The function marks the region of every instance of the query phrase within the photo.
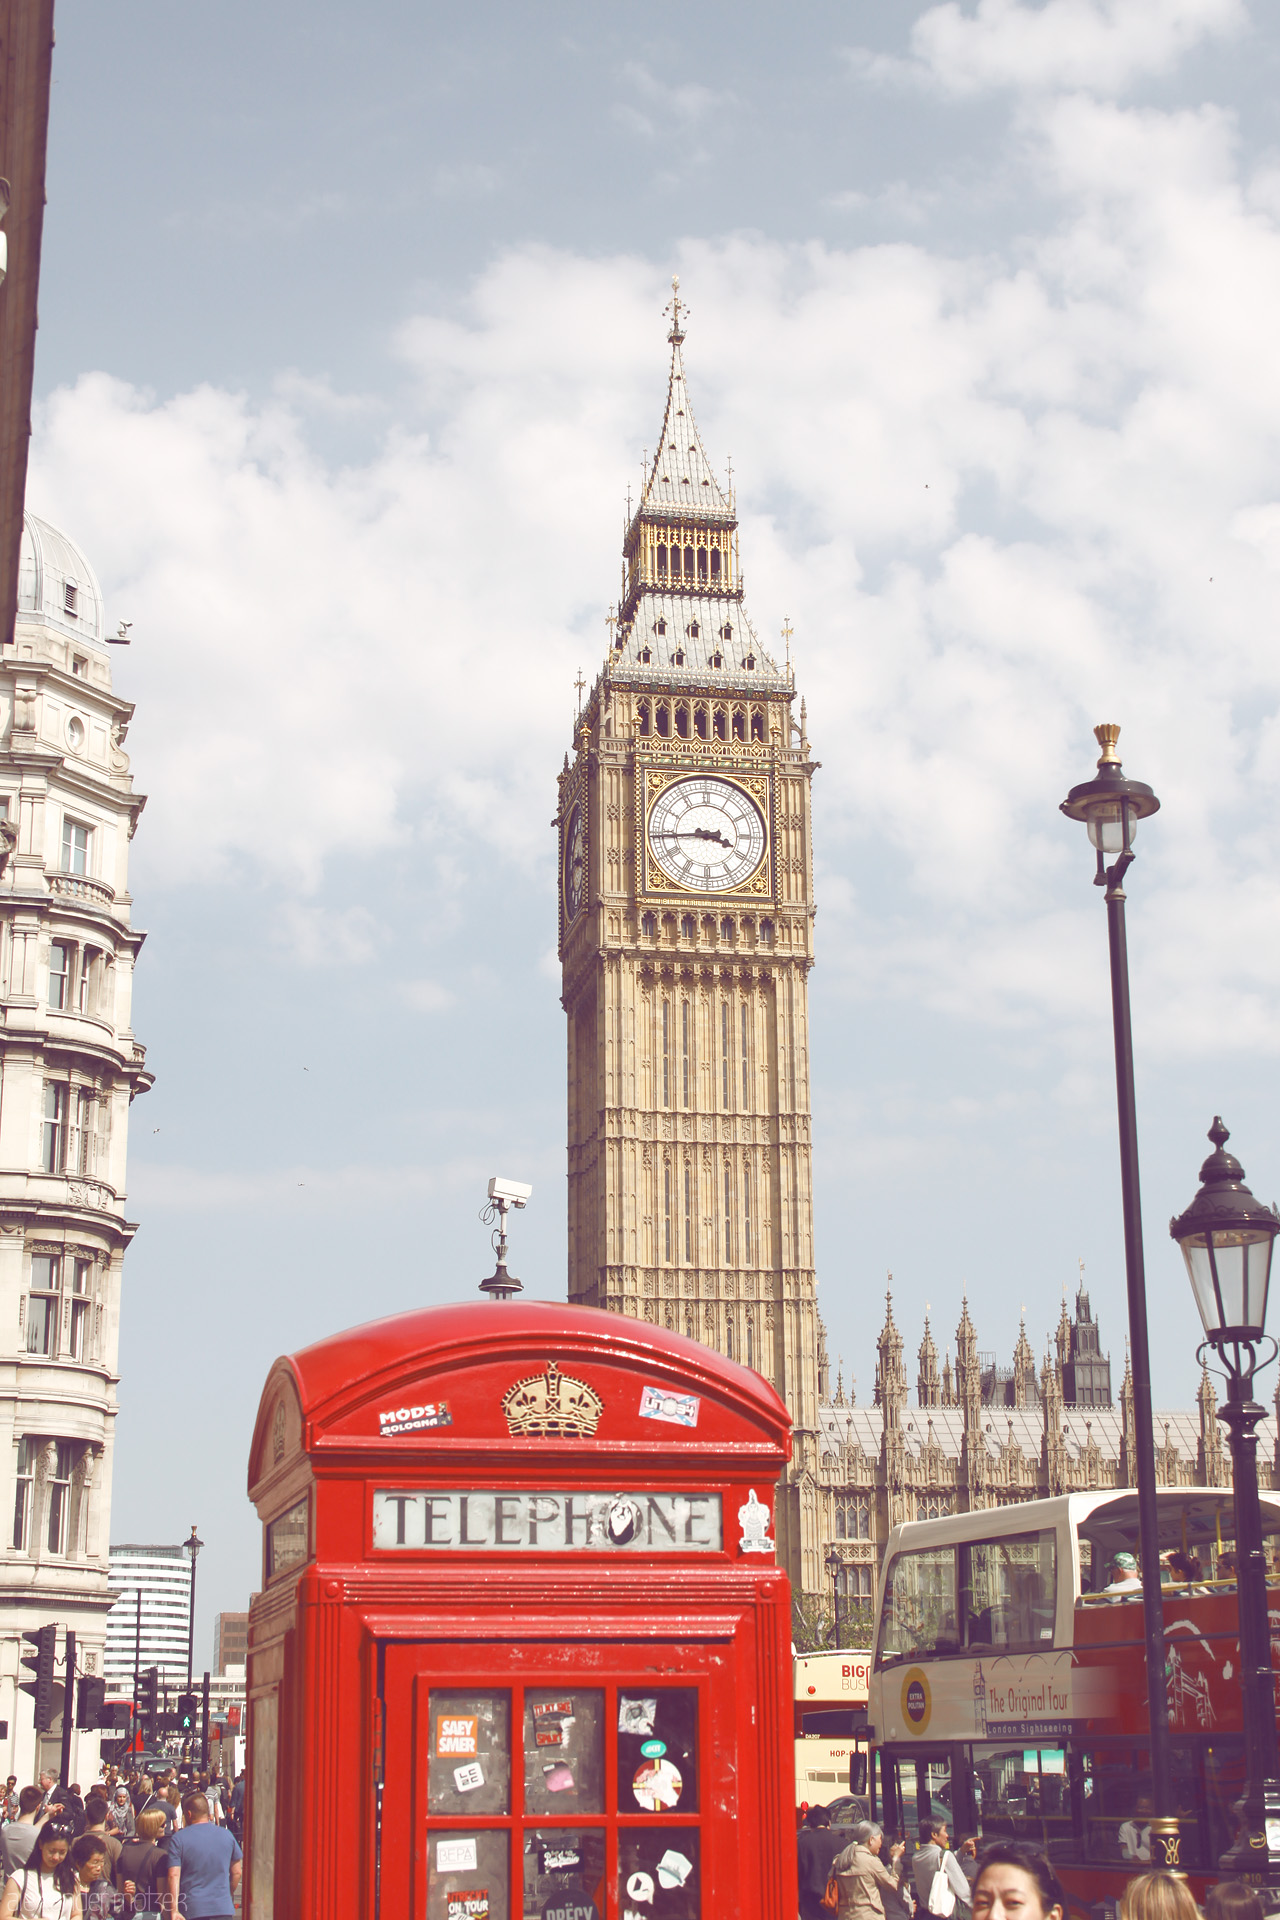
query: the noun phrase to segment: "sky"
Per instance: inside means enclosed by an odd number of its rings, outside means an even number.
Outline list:
[[[1104,911],[1084,834],[1057,805],[1094,767],[1093,724],[1119,721],[1126,771],[1160,794],[1127,885],[1155,1405],[1190,1404],[1199,1326],[1167,1219],[1188,1204],[1219,1111],[1260,1198],[1280,1192],[1280,646],[1280,18],[1258,0],[980,0],[980,4],[649,5],[640,15],[573,4],[174,6],[172,0],[58,1],[30,504],[83,545],[133,643],[112,655],[117,687],[138,705],[129,748],[147,806],[131,855],[135,919],[149,931],[135,982],[135,1025],[158,1079],[133,1113],[113,1539],[202,1539],[198,1664],[210,1657],[212,1612],[244,1606],[260,1564],[244,1469],[259,1393],[274,1357],[373,1316],[470,1294],[492,1260],[478,1211],[495,1170],[533,1182],[510,1262],[535,1295],[565,1292],[564,1038],[555,953],[555,776],[570,740],[576,674],[599,669],[627,499],[663,417],[669,277],[681,275],[691,400],[711,459],[734,464],[748,611],[768,645],[788,620],[815,753],[816,965],[811,982],[817,1265],[831,1352],[867,1403],[888,1273],[912,1371],[925,1306],[945,1347],[967,1291],[982,1347],[1009,1356],[1022,1312],[1038,1353],[1083,1265],[1117,1382],[1124,1362],[1124,1283]]]

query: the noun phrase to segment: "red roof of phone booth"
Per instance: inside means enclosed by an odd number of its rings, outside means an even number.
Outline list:
[[[662,1370],[665,1364],[683,1383],[735,1405],[741,1413],[787,1435],[791,1422],[784,1401],[760,1374],[679,1333],[609,1311],[534,1300],[498,1302],[483,1300],[414,1310],[343,1331],[274,1363],[269,1376],[284,1364],[295,1379],[304,1420],[333,1417],[349,1393],[363,1399],[380,1375],[403,1375],[418,1362],[463,1365],[508,1354],[515,1358],[541,1359],[552,1341],[559,1356],[591,1357]]]

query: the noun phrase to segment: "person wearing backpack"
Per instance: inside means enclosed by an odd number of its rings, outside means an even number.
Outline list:
[[[943,1920],[969,1920],[971,1912],[971,1892],[969,1883],[955,1855],[949,1848],[949,1830],[945,1820],[934,1820],[928,1827],[926,1841],[917,1852],[911,1864],[920,1909]]]

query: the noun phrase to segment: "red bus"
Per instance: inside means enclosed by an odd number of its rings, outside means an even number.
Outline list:
[[[1130,1490],[1071,1495],[899,1526],[891,1534],[882,1571],[868,1717],[878,1760],[879,1818],[915,1837],[927,1818],[945,1817],[954,1837],[1027,1840],[1049,1855],[1074,1903],[1084,1908],[1118,1898],[1128,1880],[1147,1868],[1151,1786],[1141,1592],[1110,1591],[1115,1553],[1138,1555],[1138,1496]],[[1232,1496],[1229,1490],[1188,1488],[1158,1492],[1174,1787],[1181,1833],[1181,1860],[1197,1898],[1219,1876],[1217,1862],[1236,1836],[1233,1808],[1244,1782]],[[1280,1497],[1264,1494],[1261,1501],[1270,1584],[1280,1523]],[[1280,1666],[1280,1584],[1270,1597],[1273,1666]]]

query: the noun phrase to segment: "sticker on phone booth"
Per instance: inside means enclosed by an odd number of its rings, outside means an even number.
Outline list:
[[[678,1769],[664,1757],[645,1761],[633,1777],[632,1790],[637,1804],[643,1811],[652,1812],[674,1809],[678,1804],[683,1788],[683,1779]]]
[[[536,1744],[541,1747],[563,1747],[566,1743],[566,1731],[574,1716],[571,1700],[533,1702],[532,1707]]]
[[[437,1756],[441,1758],[450,1757],[474,1757],[478,1751],[478,1716],[442,1714],[437,1719]]]
[[[644,1736],[652,1735],[654,1719],[657,1711],[657,1697],[633,1697],[621,1695],[619,1701],[618,1729],[620,1733]]]
[[[699,1396],[671,1392],[651,1386],[645,1386],[642,1390],[639,1408],[639,1416],[691,1428],[697,1426],[700,1404]]]
[[[488,1920],[489,1910],[489,1895],[487,1889],[450,1891],[446,1896],[446,1920]]]
[[[470,1792],[482,1787],[484,1783],[484,1773],[478,1762],[471,1762],[455,1768],[452,1775],[458,1792]]]
[[[436,1863],[438,1872],[474,1872],[477,1867],[477,1843],[474,1837],[457,1839],[440,1839],[437,1843],[437,1854]]]
[[[620,1828],[617,1834],[617,1905],[623,1916],[629,1911],[646,1920],[699,1920],[701,1909],[699,1881],[699,1837],[696,1829]]]

